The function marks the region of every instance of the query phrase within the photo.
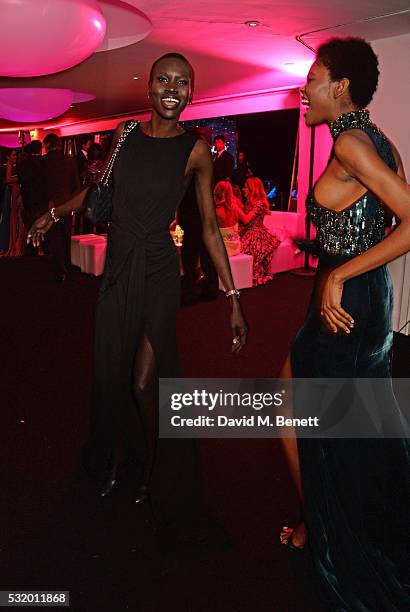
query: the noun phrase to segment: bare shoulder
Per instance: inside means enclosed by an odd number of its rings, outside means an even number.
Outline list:
[[[371,139],[366,133],[358,129],[342,133],[337,139],[334,146],[334,153],[339,162],[348,170],[356,166],[361,166],[379,158],[375,147]]]
[[[354,129],[342,133],[337,139],[335,143],[334,149],[336,156],[345,156],[357,152],[368,150],[369,148],[376,150],[371,139],[366,133],[359,129]]]
[[[193,151],[196,155],[210,157],[210,150],[208,145],[203,139],[199,138],[198,138],[194,146]]]
[[[194,145],[189,157],[188,170],[192,170],[197,173],[200,173],[207,170],[212,171],[212,162],[209,147],[205,141],[200,138],[198,138]]]
[[[354,168],[370,168],[376,164],[379,165],[383,163],[378,153],[374,144],[369,136],[361,130],[350,130],[341,134],[337,139],[334,148],[335,156],[348,171]],[[405,180],[405,176],[402,161],[399,152],[393,143],[389,141],[392,148],[392,152],[396,162],[398,175]]]

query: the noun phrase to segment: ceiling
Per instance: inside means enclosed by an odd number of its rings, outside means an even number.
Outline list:
[[[51,120],[48,124],[69,124],[86,120],[124,115],[146,109],[148,105],[146,84],[150,65],[159,56],[170,51],[177,51],[186,55],[195,68],[196,76],[195,100],[199,100],[298,85],[303,81],[299,68],[312,60],[314,53],[296,40],[296,36],[306,34],[301,38],[315,48],[320,41],[332,35],[359,35],[371,40],[410,33],[410,13],[409,0],[362,0],[351,4],[343,0],[298,0],[282,2],[277,0],[129,0],[105,0],[105,4],[117,5],[126,9],[125,4],[141,10],[152,22],[152,32],[143,41],[120,48],[97,52],[77,66],[56,74],[34,78],[0,78],[0,87],[45,87],[66,88],[95,94],[95,100],[86,103],[76,104],[57,119]],[[0,129],[22,127],[7,121],[0,121]],[[259,20],[260,26],[252,28],[243,24],[249,20]],[[125,16],[123,20],[124,36],[129,35]]]

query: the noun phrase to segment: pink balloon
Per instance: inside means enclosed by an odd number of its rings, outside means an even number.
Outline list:
[[[29,122],[44,121],[60,115],[69,108],[73,101],[73,91],[69,89],[33,88],[4,88],[0,90],[0,117],[10,121],[21,122]]]
[[[91,55],[98,47],[104,38],[106,29],[106,22],[97,0],[0,0],[1,9],[0,26],[0,76],[21,77],[45,75],[61,71],[76,65]]]

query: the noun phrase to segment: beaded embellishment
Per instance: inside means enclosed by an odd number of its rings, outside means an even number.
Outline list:
[[[329,254],[354,256],[362,253],[382,240],[384,236],[384,210],[370,194],[366,194],[357,202],[346,210],[339,212],[322,208],[316,203],[312,194],[306,203],[313,222],[317,229],[317,237],[321,250]]]
[[[377,127],[371,122],[369,112],[367,109],[361,109],[357,111],[353,111],[343,114],[337,119],[329,124],[331,134],[334,140],[344,131],[354,129],[359,129],[363,130],[370,127],[379,131]]]
[[[367,250],[379,242],[384,238],[384,229],[385,219],[384,210],[381,204],[372,193],[368,192],[362,196],[359,200],[343,211],[334,211],[319,205],[314,198],[314,191],[312,190],[307,201],[307,207],[317,231],[317,238],[321,250],[329,254],[342,255],[357,255]],[[343,114],[329,126],[334,141],[344,131],[352,129],[360,129],[367,133],[374,143],[380,156],[391,168],[395,169],[395,163],[390,144],[380,129],[371,122],[368,110],[363,109]]]

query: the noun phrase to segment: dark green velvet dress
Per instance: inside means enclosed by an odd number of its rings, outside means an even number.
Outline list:
[[[409,578],[409,535],[410,465],[409,444],[403,429],[403,437],[379,438],[344,438],[298,439],[304,494],[304,510],[308,533],[308,552],[321,597],[331,612],[394,612],[410,610]],[[328,270],[369,249],[384,238],[384,213],[382,205],[372,193],[368,192],[342,212],[330,211],[316,201],[312,192],[307,205],[316,228],[320,254],[316,286],[305,322],[294,342],[291,353],[293,378],[325,379],[334,378],[358,379],[362,378],[386,380],[383,410],[390,410],[400,423],[401,417],[391,386],[392,312],[392,284],[386,265],[346,281],[341,306],[354,317],[355,326],[350,334],[333,334],[324,328],[318,310],[321,284]],[[330,126],[334,138],[347,129],[361,129],[367,133],[383,161],[396,172],[396,165],[389,141],[370,120],[366,110],[343,115]],[[383,404],[375,402],[371,409],[376,413]]]

